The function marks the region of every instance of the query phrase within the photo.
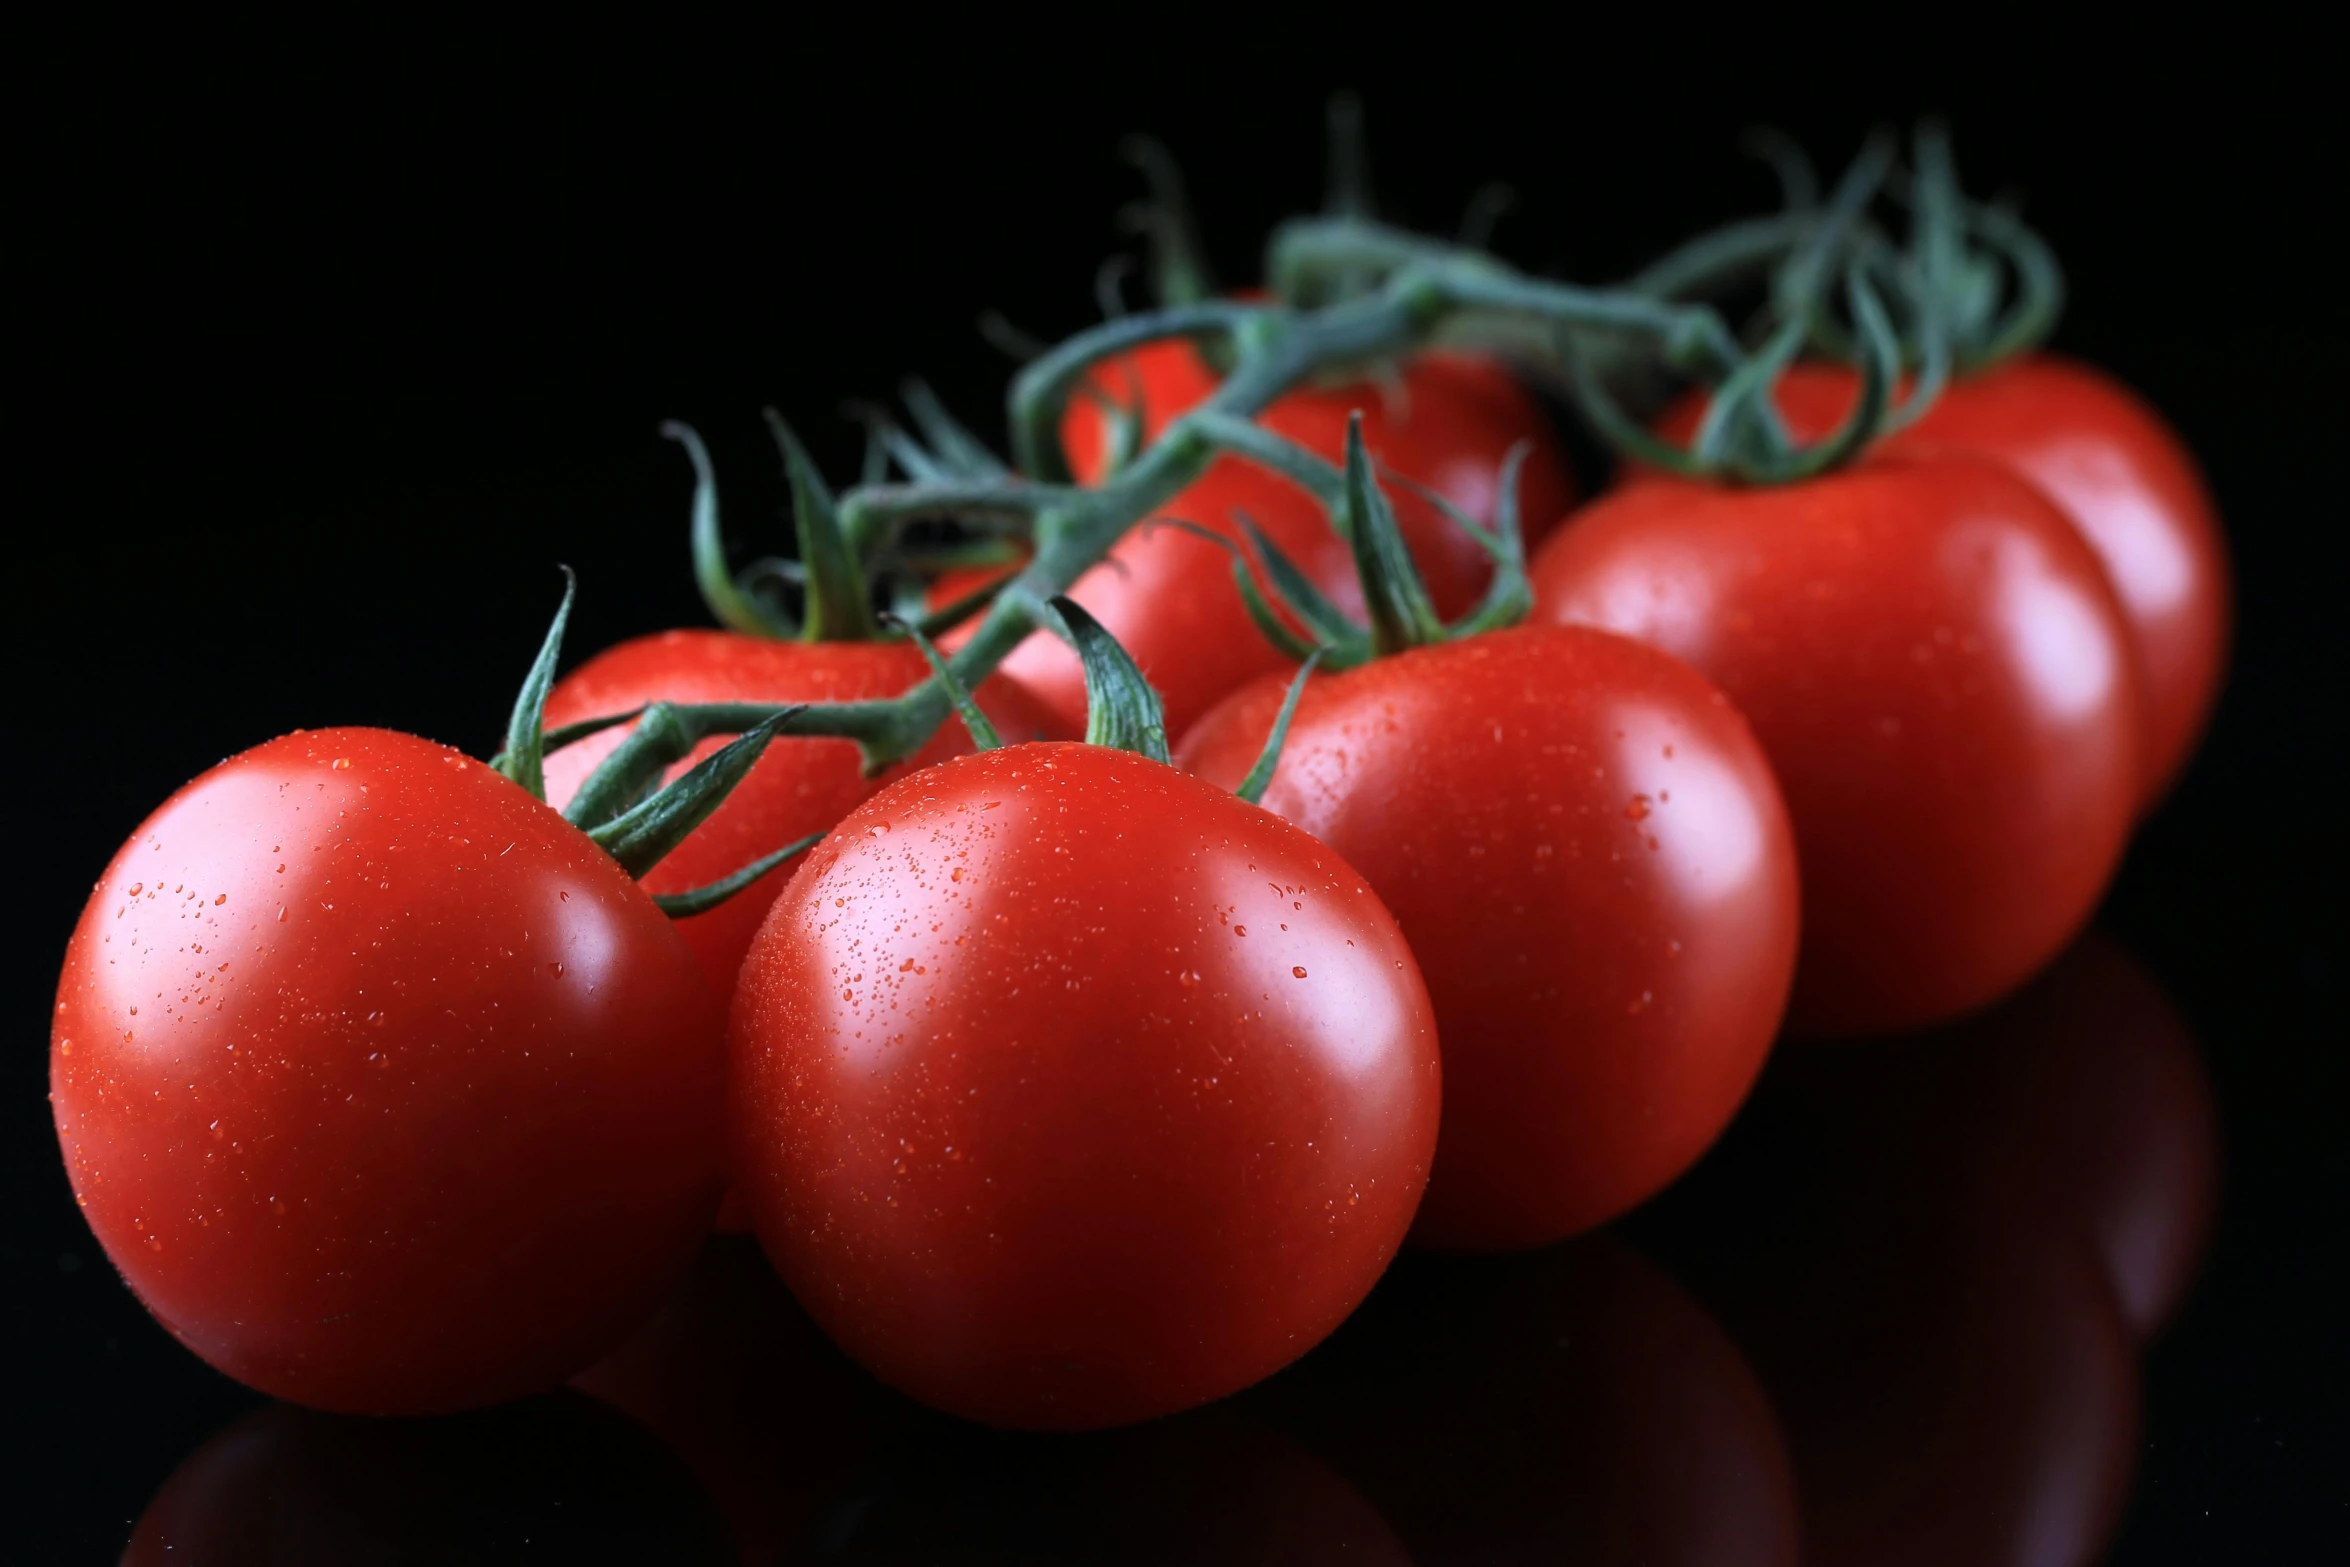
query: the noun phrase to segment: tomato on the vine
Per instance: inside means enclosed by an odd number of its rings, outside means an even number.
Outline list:
[[[550,728],[663,700],[683,703],[860,701],[893,699],[927,678],[930,669],[911,642],[805,642],[773,640],[714,630],[689,629],[634,639],[601,652],[562,679],[549,697],[545,719]],[[950,719],[920,752],[874,779],[864,776],[854,741],[824,738],[778,737],[713,815],[643,879],[648,891],[664,894],[714,882],[785,843],[828,830],[847,812],[898,775],[971,749],[965,729]],[[677,922],[717,996],[730,996],[737,971],[769,904],[800,862],[780,866],[725,903]],[[977,700],[1007,739],[1060,738],[1074,732],[1014,680],[1001,676],[980,686]],[[550,754],[544,763],[550,800],[560,809],[627,731],[613,728]],[[676,771],[717,751],[722,739],[706,739]]]
[[[1955,452],[1990,460],[2026,478],[2054,501],[2086,538],[2112,581],[2142,674],[2142,805],[2154,805],[2183,768],[2210,715],[2224,675],[2232,614],[2229,557],[2213,503],[2190,453],[2152,408],[2122,384],[2084,364],[2039,352],[1951,383],[1916,423],[1890,437],[1881,449],[1890,452]],[[1796,437],[1820,439],[1844,421],[1857,394],[1857,375],[1842,366],[1805,362],[1790,368],[1776,385],[1776,404]],[[1668,433],[1694,431],[1699,409],[1679,408],[1667,422]]]
[[[1274,401],[1257,422],[1335,463],[1342,456],[1349,415],[1362,411],[1366,443],[1391,471],[1437,491],[1481,523],[1491,525],[1499,467],[1514,444],[1531,442],[1519,493],[1529,541],[1566,511],[1574,492],[1561,450],[1539,405],[1492,359],[1430,351],[1400,362],[1391,380],[1303,386]],[[1252,678],[1284,668],[1287,660],[1253,626],[1231,582],[1232,559],[1225,549],[1180,529],[1145,523],[1069,590],[1128,650],[1163,697],[1169,734],[1180,734],[1220,698]],[[1304,489],[1254,463],[1226,455],[1161,511],[1237,542],[1244,538],[1238,515],[1253,521],[1342,609],[1359,617],[1363,608],[1351,550]],[[1103,364],[1090,383],[1099,396],[1121,405],[1138,391],[1145,439],[1215,392],[1216,374],[1189,342],[1169,339]],[[1451,618],[1468,610],[1489,581],[1492,561],[1483,549],[1428,500],[1399,486],[1393,500],[1403,534],[1439,612]],[[1037,634],[1021,645],[1002,667],[1050,704],[1073,733],[1083,725],[1084,689],[1076,658],[1055,638]],[[1074,473],[1088,483],[1103,477],[1112,447],[1111,413],[1089,397],[1073,398],[1060,427]]]
[[[1985,1005],[2020,984],[2064,947],[2093,911],[2126,845],[2140,793],[2139,677],[2126,620],[2097,558],[2063,514],[2027,482],[1978,459],[1881,455],[1844,471],[1781,488],[1733,489],[1661,477],[1636,481],[1585,508],[1542,548],[1532,570],[1540,619],[1612,629],[1676,654],[1720,686],[1754,726],[1785,794],[1801,856],[1804,939],[1789,1021],[1803,1032],[1853,1034],[1917,1027]]]
[[[1368,886],[1329,849],[1272,815],[1159,763],[1107,747],[1051,743],[986,751],[905,777],[847,816],[783,890],[745,961],[731,1022],[730,1155],[758,1235],[794,1294],[845,1349],[888,1382],[937,1407],[994,1424],[1075,1429],[1143,1419],[1223,1396],[1300,1355],[1355,1307],[1401,1243],[1423,1188],[1438,1125],[1439,1071],[1428,997],[1401,932]]]
[[[353,727],[292,734],[233,757],[181,789],[136,831],[100,879],[70,942],[54,1015],[50,1097],[70,1179],[88,1222],[136,1295],[174,1335],[214,1366],[266,1393],[316,1407],[359,1413],[423,1413],[480,1405],[553,1386],[609,1348],[656,1307],[707,1231],[720,1193],[722,1014],[670,919],[609,855],[543,803],[478,761],[414,736]]]
[[[1795,961],[1798,905],[1793,838],[1761,747],[1723,697],[1692,669],[1641,644],[1590,630],[1535,626],[1420,647],[1307,683],[1263,804],[1337,850],[1394,910],[1429,985],[1445,1062],[1442,1139],[1413,1238],[1431,1244],[1481,1247],[1540,1246],[1600,1223],[1650,1196],[1691,1164],[1723,1129],[1756,1076],[1777,1030]],[[1179,760],[1204,779],[1232,788],[1247,774],[1282,705],[1286,681],[1272,676],[1235,693],[1184,740]]]

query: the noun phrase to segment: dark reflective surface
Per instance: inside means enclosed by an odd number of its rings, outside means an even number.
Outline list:
[[[1691,1178],[1627,1226],[1545,1251],[1496,1257],[1408,1253],[1339,1334],[1287,1371],[1223,1405],[1125,1431],[1066,1438],[990,1432],[929,1412],[874,1383],[822,1338],[747,1239],[715,1239],[662,1316],[563,1397],[447,1421],[353,1422],[273,1406],[246,1418],[192,1454],[149,1506],[127,1560],[489,1560],[549,1548],[561,1559],[906,1562],[994,1561],[1492,1563],[1563,1560],[1609,1567],[2053,1566],[2094,1561],[2110,1537],[2136,1467],[2141,1344],[2188,1290],[2212,1219],[2219,1159],[2211,1098],[2185,1025],[2142,967],[2096,933],[2006,1007],[1960,1026],[1911,1039],[1783,1049],[1735,1130]]]
[[[2142,969],[2107,938],[2092,933],[2023,994],[1979,1020],[1912,1039],[1784,1050],[1747,1115],[1694,1180],[1640,1222],[1660,1252],[1679,1261],[1755,1366],[1780,1415],[1798,1476],[1809,1560],[1836,1563],[2058,1563],[2092,1561],[2111,1535],[2134,1472],[2140,1421],[2139,1344],[2188,1287],[2213,1214],[2218,1158],[2213,1108],[2200,1064],[2179,1017]]]
[[[635,1422],[592,1399],[570,1394],[533,1399],[481,1413],[435,1419],[369,1420],[272,1405],[243,1418],[190,1455],[149,1504],[122,1559],[126,1567],[195,1563],[300,1564],[485,1563],[515,1561],[701,1564],[736,1560],[722,1524],[677,1456]]]

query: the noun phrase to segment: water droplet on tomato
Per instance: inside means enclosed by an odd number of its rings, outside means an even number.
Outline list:
[[[1304,979],[1308,977],[1308,972],[1306,968],[1302,966],[1294,966],[1292,971],[1295,978]]]
[[[1624,814],[1630,819],[1637,821],[1646,818],[1650,812],[1649,796],[1643,794],[1633,794]]]

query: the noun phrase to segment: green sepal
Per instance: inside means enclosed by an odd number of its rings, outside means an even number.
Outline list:
[[[1850,460],[1882,432],[1892,393],[1901,371],[1902,347],[1883,305],[1861,266],[1854,266],[1846,274],[1848,306],[1859,329],[1861,351],[1859,396],[1845,423],[1829,437],[1793,452],[1782,462],[1751,475],[1764,483],[1791,483],[1832,470]]]
[[[1324,213],[1369,220],[1375,216],[1368,166],[1363,104],[1355,93],[1342,91],[1331,94],[1326,104],[1327,169]]]
[[[683,446],[697,474],[692,508],[691,539],[696,580],[707,609],[721,625],[740,634],[786,641],[798,635],[798,628],[780,608],[747,591],[728,570],[720,525],[718,496],[713,464],[697,431],[678,420],[662,423],[659,433]]]
[[[543,729],[543,710],[555,679],[564,634],[576,594],[576,575],[564,565],[565,592],[512,709],[504,747],[491,765],[542,802],[546,797],[543,760],[546,747]]]
[[[1259,804],[1274,775],[1296,710],[1309,680],[1323,660],[1324,651],[1317,649],[1307,657],[1288,686],[1284,699],[1257,760],[1233,793],[1252,804]]]
[[[1466,249],[1489,250],[1493,232],[1501,217],[1518,206],[1517,192],[1505,182],[1489,181],[1474,192],[1463,213],[1458,230],[1457,244]]]
[[[1250,541],[1281,604],[1312,631],[1323,646],[1341,652],[1352,642],[1361,642],[1364,659],[1369,655],[1368,633],[1354,625],[1246,511],[1236,509],[1233,514]]]
[[[718,881],[677,893],[653,894],[653,903],[672,918],[685,918],[705,912],[725,902],[789,859],[812,848],[827,835],[818,831],[750,863]]]
[[[857,402],[849,405],[848,412],[866,425],[869,470],[874,452],[881,453],[885,466],[883,479],[867,478],[867,484],[886,482],[886,462],[894,460],[912,480],[922,483],[951,483],[957,476],[952,467],[909,435],[886,409],[870,403]]]
[[[1333,635],[1332,629],[1316,624],[1291,603],[1283,604],[1297,619],[1308,624],[1323,645],[1300,636],[1282,619],[1256,582],[1244,550],[1232,540],[1199,525],[1181,519],[1163,518],[1145,526],[1171,526],[1224,549],[1230,557],[1233,582],[1246,610],[1262,635],[1287,657],[1300,660],[1318,654]],[[1360,641],[1363,635],[1332,614],[1336,634]],[[1259,535],[1262,548],[1277,554],[1273,546]],[[1283,556],[1282,566],[1294,573],[1295,567]],[[1307,582],[1306,589],[1319,600],[1319,594]]]
[[[642,877],[713,813],[758,760],[782,724],[800,707],[794,706],[771,714],[670,784],[610,820],[587,831],[589,836],[633,877]]]
[[[632,808],[657,789],[667,768],[685,759],[702,739],[714,734],[741,733],[770,718],[790,716],[797,708],[768,703],[680,704],[657,700],[637,712],[635,728],[593,770],[564,809],[565,819],[584,830],[599,827]]]
[[[954,672],[929,638],[918,625],[893,617],[895,627],[903,631],[918,649],[948,697],[971,739],[975,750],[984,751],[1000,748],[1003,742],[991,722],[979,707],[969,689]]]
[[[1087,693],[1086,743],[1131,752],[1163,764],[1171,763],[1161,700],[1122,646],[1077,602],[1063,594],[1050,601],[1080,659]]]
[[[1406,487],[1438,509],[1486,552],[1494,567],[1493,577],[1477,605],[1464,617],[1446,627],[1447,638],[1459,639],[1519,624],[1532,609],[1533,597],[1525,560],[1520,493],[1521,472],[1534,447],[1531,439],[1521,439],[1507,451],[1499,473],[1494,527],[1487,529],[1440,492],[1392,472],[1388,480]]]
[[[1350,415],[1347,436],[1345,478],[1346,533],[1351,541],[1365,596],[1374,655],[1383,655],[1442,640],[1443,629],[1403,540],[1392,506],[1376,482],[1362,436],[1362,416],[1359,409]]]
[[[1146,239],[1150,255],[1149,280],[1159,306],[1188,304],[1214,297],[1217,289],[1198,237],[1179,168],[1166,146],[1146,136],[1129,136],[1119,145],[1122,158],[1142,174],[1151,191],[1148,200],[1131,204],[1121,215],[1122,225]]]
[[[1217,448],[1260,465],[1303,488],[1336,516],[1344,500],[1344,473],[1318,454],[1252,420],[1204,408],[1186,416],[1185,425]]]
[[[600,732],[638,719],[645,710],[640,707],[623,712],[578,721],[544,733],[541,744],[542,756],[556,752]],[[508,753],[502,749],[488,762],[492,768],[502,773],[507,771]]]
[[[928,444],[959,478],[989,480],[1006,477],[1010,469],[948,411],[930,387],[920,379],[910,379],[901,385],[900,396]]]
[[[809,642],[872,641],[879,635],[865,578],[842,534],[834,497],[794,431],[774,408],[763,411],[786,467],[805,583],[801,640]]]

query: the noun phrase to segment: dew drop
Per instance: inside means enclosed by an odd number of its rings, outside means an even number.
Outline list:
[[[1294,966],[1292,972],[1294,977],[1300,979],[1304,979],[1308,977],[1308,972],[1306,968],[1302,966]]]
[[[1650,814],[1649,796],[1643,794],[1633,794],[1624,814],[1630,819],[1636,821],[1644,819]]]

